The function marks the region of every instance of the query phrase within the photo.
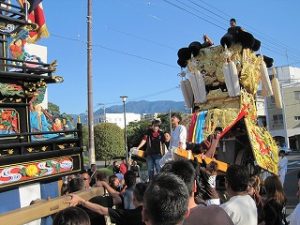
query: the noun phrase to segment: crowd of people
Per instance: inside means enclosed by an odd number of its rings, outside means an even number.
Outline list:
[[[173,147],[180,147],[185,148],[187,136],[186,128],[180,124],[181,118],[179,114],[173,114],[171,118],[172,127],[171,132],[162,132],[160,128],[160,120],[154,120],[151,126],[146,132],[137,149],[145,146],[148,181],[140,179],[140,167],[134,160],[129,168],[125,159],[120,162],[114,161],[112,165],[113,175],[107,177],[103,172],[97,172],[96,164],[91,165],[91,169],[76,176],[70,176],[62,188],[62,194],[70,196],[68,202],[70,207],[58,213],[53,221],[53,225],[97,225],[113,223],[119,225],[175,225],[179,224],[190,225],[196,224],[207,225],[211,224],[218,225],[284,225],[288,224],[285,211],[287,199],[283,190],[283,185],[286,168],[287,160],[282,151],[280,153],[279,176],[270,175],[264,179],[258,176],[250,176],[246,167],[239,165],[230,165],[225,175],[225,191],[217,190],[216,178],[218,174],[218,165],[214,160],[207,164],[204,159],[201,164],[197,161],[178,159],[173,158]],[[105,191],[105,195],[86,200],[73,193],[80,190],[88,190],[92,187],[102,187]],[[211,146],[205,150],[211,154],[214,154],[220,132],[218,129],[211,138]],[[291,215],[290,225],[300,225],[300,204]],[[300,200],[300,170],[298,176],[298,196]]]
[[[100,172],[84,172],[77,176],[70,177],[67,187],[62,194],[72,197],[67,200],[70,207],[59,212],[53,220],[53,225],[97,225],[113,223],[119,225],[175,225],[179,224],[190,225],[196,224],[207,225],[212,224],[233,225],[276,225],[289,224],[286,220],[285,208],[287,201],[282,184],[278,176],[272,174],[263,180],[258,176],[250,176],[246,167],[239,165],[231,165],[225,175],[225,198],[220,198],[221,194],[210,180],[214,180],[216,168],[216,164],[201,165],[196,161],[182,160],[172,160],[164,164],[160,171],[154,175],[149,182],[143,182],[137,181],[136,171],[128,169],[122,177],[116,161],[115,173],[108,177]],[[90,189],[92,184],[91,176],[95,177],[94,187],[102,187],[105,191],[105,195],[86,200],[73,193],[77,191]],[[300,220],[300,202],[290,217],[290,225],[300,225]],[[298,176],[298,196],[300,199],[300,170]]]

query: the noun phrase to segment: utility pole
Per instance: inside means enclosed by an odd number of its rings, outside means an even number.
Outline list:
[[[90,164],[95,164],[96,160],[95,159],[95,153],[94,134],[94,130],[93,99],[93,87],[92,66],[92,0],[88,0],[87,21],[87,78],[88,88],[87,86],[88,92],[88,119],[89,139],[89,160]]]

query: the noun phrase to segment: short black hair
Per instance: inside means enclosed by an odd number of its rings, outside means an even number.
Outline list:
[[[112,184],[116,178],[117,180],[118,178],[115,174],[108,177],[110,178],[108,180],[110,185],[111,184]]]
[[[237,192],[241,192],[246,191],[248,184],[249,178],[249,173],[245,166],[239,165],[232,165],[228,167],[226,174],[226,180],[232,191]]]
[[[142,202],[143,202],[144,195],[147,188],[147,184],[145,183],[140,183],[136,184],[136,185],[134,189],[133,194],[136,200],[141,203]]]
[[[230,21],[231,22],[235,22],[236,24],[236,19],[235,18],[231,18]]]
[[[69,193],[71,193],[85,189],[84,188],[84,182],[82,178],[73,178],[69,183]]]
[[[157,119],[154,119],[152,122],[152,127],[153,125],[156,126],[160,126],[161,125],[161,121]]]
[[[107,178],[107,176],[105,172],[97,171],[96,174],[96,180],[99,181],[105,181]]]
[[[127,187],[128,188],[133,187],[136,183],[136,176],[134,172],[130,170],[128,171],[124,174],[125,185],[126,183]]]
[[[88,171],[84,169],[84,171],[83,169],[80,173],[80,175],[84,174],[88,174]]]
[[[188,209],[188,203],[189,195],[187,187],[181,178],[171,173],[161,173],[154,177],[147,189],[145,193],[144,200],[144,211],[145,219],[150,221],[152,225],[175,225],[183,221],[185,215]]]
[[[185,160],[180,160],[176,161],[167,162],[161,170],[161,172],[170,173],[172,173],[176,175],[182,179],[185,183],[188,189],[190,196],[192,195],[195,179],[195,173],[196,175],[195,169],[191,161]]]
[[[211,161],[208,165],[212,171],[217,171],[218,170],[218,166],[217,162],[213,161]]]
[[[179,121],[182,121],[182,117],[181,117],[180,113],[173,113],[172,112],[171,117],[175,117],[179,119]]]
[[[220,127],[216,127],[215,130],[216,131],[222,132],[224,130]]]
[[[53,221],[53,225],[90,225],[90,220],[88,215],[83,209],[76,207],[69,207],[57,213]]]
[[[200,107],[198,106],[194,106],[193,111],[193,113],[200,111]]]
[[[285,154],[286,153],[285,150],[281,150],[280,149],[279,154]]]

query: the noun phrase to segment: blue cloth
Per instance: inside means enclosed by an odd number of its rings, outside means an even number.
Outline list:
[[[124,179],[124,175],[121,173],[117,173],[115,174],[120,181]]]
[[[49,124],[44,114],[39,115],[38,112],[32,111],[34,112],[30,112],[30,121],[31,131],[34,132],[38,132],[49,131]],[[55,134],[45,134],[40,137],[31,136],[32,138],[32,140],[42,140],[56,137],[59,135]]]
[[[203,132],[205,125],[205,120],[207,113],[207,111],[201,111],[199,115],[197,119],[198,119],[196,128],[196,132],[195,139],[197,144],[201,143],[203,140]]]
[[[135,207],[133,203],[133,193],[135,186],[132,187],[128,188],[127,188],[124,193],[123,196],[123,201],[125,211],[127,209],[135,209]]]
[[[151,155],[147,156],[146,160],[147,162],[147,167],[149,179],[150,181],[153,178],[154,174],[154,168],[156,171],[157,174],[159,172],[161,167],[160,166],[159,161],[161,160],[162,156],[159,154],[154,154],[156,155]]]

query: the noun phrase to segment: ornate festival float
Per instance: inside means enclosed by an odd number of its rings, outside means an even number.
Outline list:
[[[47,48],[33,44],[40,37],[47,35],[47,30],[40,1],[20,1],[20,6],[0,1],[0,201],[5,204],[0,205],[1,213],[29,205],[30,201],[40,198],[45,199],[57,197],[59,188],[58,181],[62,176],[79,172],[83,169],[82,150],[82,136],[80,123],[75,127],[69,117],[65,115],[54,114],[48,109],[47,96],[47,84],[62,83],[64,78],[54,75],[56,68],[56,61],[47,64]]]
[[[215,160],[218,164],[219,170],[225,172],[229,164],[242,164],[247,166],[252,174],[262,170],[277,174],[278,170],[278,151],[277,144],[265,127],[258,126],[256,102],[257,93],[260,85],[263,96],[274,96],[277,107],[282,107],[280,91],[278,80],[275,76],[269,76],[268,70],[272,70],[273,59],[256,53],[262,44],[249,33],[237,26],[232,26],[222,38],[219,46],[214,46],[208,37],[204,35],[204,44],[197,41],[191,43],[188,47],[178,50],[178,64],[181,68],[181,88],[186,106],[194,109],[190,122],[188,132],[188,150],[176,149],[175,153],[180,156],[192,159],[196,157],[199,161],[204,160],[208,162]]]

